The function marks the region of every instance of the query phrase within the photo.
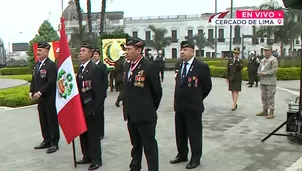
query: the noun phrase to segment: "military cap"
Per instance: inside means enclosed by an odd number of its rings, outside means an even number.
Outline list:
[[[81,47],[84,48],[88,48],[86,49],[93,50],[94,49],[90,44],[85,42],[86,43],[83,43]]]
[[[100,56],[101,52],[100,54],[100,49],[99,48],[95,48],[94,50],[94,54],[96,51]]]
[[[268,45],[264,46],[263,50],[267,51],[271,51],[272,50],[272,46],[271,45]]]
[[[193,42],[189,41],[182,41],[180,45],[181,45],[181,48],[190,48],[195,49],[195,46]]]
[[[145,44],[145,43],[142,39],[138,38],[130,37],[131,38],[127,38],[126,41],[126,46],[134,46],[142,48],[144,48]]]
[[[43,48],[49,50],[50,50],[51,46],[51,45],[46,42],[39,42],[38,44],[38,48]]]
[[[238,47],[236,47],[233,49],[233,53],[240,53],[240,48]]]

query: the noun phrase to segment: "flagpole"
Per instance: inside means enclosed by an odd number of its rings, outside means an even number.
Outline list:
[[[214,41],[215,45],[215,52],[214,55],[215,53],[215,58],[217,58],[217,25],[215,25],[215,43]],[[217,0],[215,0],[215,14],[219,13],[218,12],[217,7]]]
[[[228,57],[232,57],[232,36],[233,28],[234,27],[230,26],[230,31],[229,35],[230,33],[229,37],[230,41],[229,39],[229,50],[230,56]],[[231,5],[230,14],[230,18],[233,18],[233,0],[231,0]]]
[[[75,144],[74,140],[73,139],[72,144],[73,157],[74,163],[74,167],[76,168],[77,167],[76,158]]]
[[[63,15],[64,8],[63,7],[64,5],[63,0],[61,0],[61,11]]]

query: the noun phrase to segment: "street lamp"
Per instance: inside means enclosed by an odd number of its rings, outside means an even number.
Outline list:
[[[230,28],[230,32],[229,35],[230,39],[229,44],[229,50],[230,56],[228,57],[232,57],[232,36],[233,28],[231,24]],[[231,6],[230,13],[230,17],[233,18],[233,0],[231,0]]]
[[[11,39],[15,36],[23,33],[21,32],[23,31],[21,31],[16,33],[11,37],[9,38],[8,47],[8,60],[7,58],[6,61],[3,61],[3,62],[7,63],[5,62],[7,61],[9,60],[11,56],[10,57],[11,53]]]
[[[214,46],[215,52],[215,56],[213,57],[217,58],[217,41],[218,43],[217,38],[217,25],[215,25],[215,40],[214,44],[215,42]],[[217,7],[217,0],[215,0],[215,14],[219,13],[218,12]]]

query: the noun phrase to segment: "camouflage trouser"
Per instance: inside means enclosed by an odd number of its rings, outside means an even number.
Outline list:
[[[274,110],[275,108],[275,97],[276,89],[276,85],[263,85],[262,83],[260,87],[261,91],[261,97],[263,108],[264,111],[270,109],[270,110]]]

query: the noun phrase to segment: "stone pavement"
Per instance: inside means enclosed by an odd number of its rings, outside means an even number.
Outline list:
[[[0,89],[1,89],[17,86],[27,84],[27,81],[21,80],[12,79],[8,79],[0,78]]]
[[[285,137],[281,137],[273,136],[264,143],[259,142],[261,139],[274,129],[286,119],[287,102],[292,101],[296,96],[284,91],[277,91],[276,98],[276,118],[272,120],[267,120],[262,117],[256,117],[255,114],[261,110],[260,95],[260,88],[247,88],[243,82],[243,90],[240,96],[238,104],[238,110],[233,112],[230,110],[231,106],[231,95],[227,89],[227,85],[224,79],[213,78],[213,90],[209,96],[205,101],[206,110],[203,114],[203,135],[204,133],[203,145],[204,149],[201,166],[195,171],[283,171],[294,163],[298,158],[302,156],[302,149],[300,146],[289,144]],[[0,109],[0,124],[2,128],[0,132],[2,136],[0,143],[0,171],[71,171],[75,170],[82,171],[87,170],[88,165],[73,168],[72,147],[66,144],[63,134],[60,143],[60,150],[53,154],[46,154],[44,150],[34,150],[33,146],[41,142],[41,136],[36,107],[29,107],[20,109]],[[98,170],[111,171],[127,171],[130,158],[130,144],[126,124],[123,120],[121,108],[117,108],[113,105],[117,95],[117,92],[110,92],[106,101],[105,116],[106,114],[106,135],[103,141],[103,157],[104,165]],[[157,138],[160,152],[160,171],[185,171],[185,163],[176,165],[169,164],[169,160],[175,157],[176,153],[174,130],[173,96],[174,72],[167,72],[165,82],[163,82],[163,97],[158,114]],[[77,158],[80,159],[81,155],[78,138],[76,144]],[[147,171],[145,159],[143,159],[143,171]],[[281,132],[285,132],[283,128]]]

